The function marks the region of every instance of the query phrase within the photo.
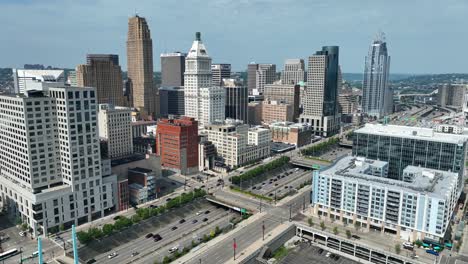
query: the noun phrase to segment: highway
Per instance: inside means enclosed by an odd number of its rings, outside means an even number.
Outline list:
[[[196,264],[200,263],[200,259],[202,264],[216,264],[228,262],[233,256],[233,239],[236,238],[237,252],[241,252],[251,245],[254,242],[262,238],[262,225],[264,220],[265,226],[265,234],[271,231],[284,221],[288,221],[289,217],[290,205],[293,218],[303,207],[304,195],[307,196],[310,194],[310,189],[301,193],[283,205],[276,207],[267,208],[267,214],[261,218],[253,222],[234,233],[231,233],[220,242],[208,249],[200,253],[194,252],[191,260],[185,263]],[[309,200],[305,199],[307,208]]]
[[[173,223],[151,231],[154,234],[159,234],[163,239],[155,243],[152,238],[146,238],[144,235],[133,241],[112,249],[112,251],[96,256],[95,259],[98,263],[129,263],[135,260],[142,258],[158,249],[165,247],[171,247],[178,244],[178,240],[185,237],[201,228],[206,226],[215,227],[212,223],[216,220],[223,219],[224,222],[228,222],[226,218],[228,214],[225,209],[217,208],[214,206],[208,206],[209,213],[205,214],[206,210],[202,211],[200,215],[196,215],[196,212],[192,212],[189,216],[184,218],[185,222],[181,224],[179,222],[182,218],[178,219],[174,219]],[[108,255],[113,252],[117,252],[118,256],[111,259],[108,258]],[[134,257],[130,256],[134,252],[140,253]],[[208,222],[203,222],[204,217],[208,219]],[[176,230],[172,230],[173,226],[178,228]],[[196,220],[196,224],[192,222]]]

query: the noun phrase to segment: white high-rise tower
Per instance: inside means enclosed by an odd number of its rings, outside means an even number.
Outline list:
[[[185,61],[184,86],[185,108],[185,116],[196,118],[201,126],[207,125],[217,120],[221,121],[224,120],[225,94],[223,87],[216,87],[212,86],[211,58],[208,54],[202,41],[200,32],[197,32],[195,41],[194,41]]]

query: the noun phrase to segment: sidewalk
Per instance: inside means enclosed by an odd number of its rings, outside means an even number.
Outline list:
[[[205,243],[201,244],[199,249],[195,251],[192,251],[178,259],[173,262],[175,263],[185,263],[191,260],[198,255],[205,253],[207,251],[213,246],[220,242],[229,237],[233,234],[237,232],[241,229],[266,215],[266,212],[261,212],[263,213],[258,213],[243,221],[236,226],[236,228],[211,240],[207,243]]]
[[[286,222],[286,223],[281,224],[277,227],[271,231],[266,234],[265,233],[266,237],[265,240],[259,239],[253,243],[247,248],[240,252],[236,252],[236,259],[232,258],[227,262],[226,263],[234,264],[235,263],[240,263],[246,259],[251,257],[251,255],[255,253],[255,251],[261,249],[264,245],[268,243],[274,239],[289,227],[294,224],[290,222]]]

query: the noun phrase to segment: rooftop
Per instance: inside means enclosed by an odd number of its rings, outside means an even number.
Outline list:
[[[375,186],[379,186],[383,188],[391,188],[413,193],[433,194],[431,196],[444,197],[455,188],[458,181],[458,174],[453,172],[436,170],[413,166],[407,166],[403,171],[403,173],[412,173],[413,177],[412,181],[408,182],[380,177],[367,174],[368,169],[372,166],[377,167],[383,167],[387,162],[382,161],[365,159],[360,157],[345,156],[323,171],[320,172],[321,175],[326,175],[338,178],[354,179],[357,183],[368,184]]]
[[[468,140],[468,131],[465,130],[463,134],[453,134],[436,132],[432,129],[428,128],[414,127],[393,125],[373,124],[367,124],[363,127],[353,132],[355,133],[359,133],[386,136],[406,138],[422,140],[441,142],[457,144],[462,144]]]

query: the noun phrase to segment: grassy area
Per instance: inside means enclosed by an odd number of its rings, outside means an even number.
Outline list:
[[[273,199],[269,197],[261,195],[248,191],[242,190],[238,187],[232,186],[230,186],[230,189],[237,192],[251,196],[255,198],[261,199],[263,200],[270,201],[270,203]]]
[[[314,160],[322,162],[332,163],[332,161],[325,159],[319,158],[321,157],[306,156],[304,156],[308,159]]]
[[[288,255],[289,251],[289,249],[284,246],[282,246],[276,250],[273,254],[273,259],[274,257],[277,261],[280,260]]]

